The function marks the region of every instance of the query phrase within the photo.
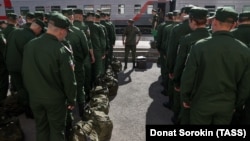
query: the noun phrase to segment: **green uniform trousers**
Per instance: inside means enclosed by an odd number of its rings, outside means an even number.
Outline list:
[[[125,66],[126,66],[128,61],[128,57],[131,50],[132,56],[132,62],[135,63],[136,51],[136,45],[125,45],[125,57],[124,62],[125,60]]]
[[[56,100],[51,100],[45,99],[35,100],[31,99],[30,101],[30,105],[33,112],[35,118],[36,128],[36,141],[65,141],[65,125],[67,106],[66,108],[65,100],[61,99]]]
[[[92,69],[94,73],[93,74],[93,80],[94,80],[99,76],[103,75],[104,73],[103,67],[104,69],[103,64],[104,66],[102,58],[103,54],[101,51],[95,50],[94,49],[95,63],[94,62],[93,67]]]
[[[84,85],[85,93],[86,98],[85,96],[86,101],[88,101],[90,96],[90,91],[92,88],[92,81],[93,83],[92,78],[92,73],[91,69],[92,69],[91,65],[91,61],[90,56],[87,56],[84,61],[85,77]]]
[[[8,70],[7,72],[6,63],[5,65],[4,60],[2,55],[0,52],[0,101],[4,100],[7,96],[8,89],[9,83]]]

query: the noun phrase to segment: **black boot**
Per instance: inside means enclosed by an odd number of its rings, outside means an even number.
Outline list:
[[[127,62],[125,60],[124,70],[128,69],[127,68]]]
[[[133,69],[135,69],[136,68],[135,63],[135,61],[133,61]]]

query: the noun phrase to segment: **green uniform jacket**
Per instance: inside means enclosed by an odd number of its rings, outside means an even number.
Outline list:
[[[172,30],[169,41],[168,48],[168,52],[167,57],[168,55],[167,62],[167,66],[169,70],[169,73],[173,73],[176,60],[178,47],[179,46],[179,42],[181,38],[182,38],[187,34],[191,33],[192,30],[190,29],[188,20],[186,20],[181,23],[175,26]]]
[[[199,40],[210,36],[210,34],[207,28],[198,28],[191,33],[185,36],[180,42],[180,44],[177,55],[176,64],[174,70],[174,83],[176,87],[180,87],[182,73],[185,66],[186,59],[190,50],[192,45]]]
[[[162,46],[164,41],[163,37],[164,31],[165,26],[166,26],[172,23],[173,22],[167,21],[166,21],[162,23],[158,26],[157,31],[158,29],[157,36],[157,47],[158,51],[162,52],[163,51],[162,48],[163,50]]]
[[[74,74],[73,69],[74,63],[73,65],[72,57],[69,52],[70,50],[65,47],[55,36],[46,33],[41,36],[31,41],[25,46],[24,50],[23,65],[22,69],[24,84],[29,93],[29,97],[31,101],[48,101],[67,100],[69,105],[75,105],[76,97],[76,83]]]
[[[162,43],[162,47],[164,51],[163,52],[164,55],[167,55],[168,49],[168,45],[170,37],[172,30],[176,24],[179,24],[177,22],[173,22],[173,23],[168,25],[164,27],[163,32]]]
[[[115,43],[115,39],[114,41],[115,37],[114,38],[115,34],[114,29],[112,24],[111,26],[111,24],[107,22],[102,20],[103,21],[100,21],[101,24],[105,26],[107,30],[107,34],[109,41],[109,46],[112,47]]]
[[[78,28],[72,25],[71,24],[70,29],[74,32],[69,32],[66,38],[70,43],[73,51],[74,61],[75,59],[76,70],[74,71],[79,71],[83,69],[82,64],[83,66],[83,62],[89,52],[88,43],[87,39],[84,33]]]
[[[206,38],[199,41],[193,46],[190,52],[185,69],[184,69],[181,81],[181,96],[183,101],[191,104],[191,108],[199,111],[200,110],[209,112],[214,111],[221,109],[228,109],[233,112],[233,109],[236,107],[243,106],[247,97],[249,96],[250,92],[250,86],[249,88],[250,80],[250,52],[248,48],[241,42],[233,38],[233,35],[226,31],[219,31],[212,34],[212,37]]]
[[[8,24],[7,27],[1,32],[3,33],[6,40],[8,41],[9,34],[14,30],[17,28],[12,24]]]
[[[106,50],[108,49],[109,42],[107,30],[105,26],[99,23],[95,23],[97,24],[101,27],[102,31],[102,35],[100,37],[101,41],[101,45],[103,54],[104,55]]]
[[[93,50],[100,51],[102,50],[101,41],[100,37],[104,34],[102,29],[101,29],[100,25],[95,24],[94,22],[89,21],[85,23],[89,26],[90,33],[90,37],[92,44]]]
[[[250,34],[249,36],[250,30],[250,24],[241,24],[243,25],[239,25],[238,28],[232,30],[232,32],[235,38],[241,41],[247,45],[249,48],[250,46]]]
[[[20,28],[22,29],[17,29],[13,31],[13,32],[9,34],[9,38],[7,46],[6,57],[6,63],[8,71],[15,72],[21,72],[22,66],[23,51],[24,49],[25,44],[29,42],[31,40],[36,37],[35,33],[29,28]]]
[[[134,26],[127,26],[124,30],[124,32],[122,36],[127,38],[125,40],[125,45],[136,45],[136,39],[137,33],[140,37],[141,35],[141,33],[139,28],[133,25]]]

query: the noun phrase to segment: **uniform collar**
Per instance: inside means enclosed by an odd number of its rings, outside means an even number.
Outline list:
[[[56,36],[55,36],[51,34],[46,33],[42,35],[46,38],[48,38],[54,40],[59,41]]]
[[[225,36],[229,36],[233,37],[233,34],[229,31],[217,31],[213,33],[212,32],[212,36],[219,36],[224,35]]]

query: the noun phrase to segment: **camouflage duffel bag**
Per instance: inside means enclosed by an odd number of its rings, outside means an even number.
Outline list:
[[[106,76],[105,79],[105,81],[109,90],[108,97],[110,101],[114,99],[116,96],[118,91],[119,83],[118,85],[118,80],[115,78],[111,76]]]
[[[113,127],[113,123],[110,119],[108,115],[101,111],[94,111],[92,115],[93,123],[93,127],[97,133],[98,135],[99,141],[107,141],[111,139]]]
[[[79,121],[78,121],[73,128],[73,136],[72,141],[99,141],[98,136],[96,132],[93,128],[93,122],[92,120],[86,121],[81,121],[83,120]]]
[[[2,107],[0,110],[1,111],[0,116],[1,116],[0,123],[0,141],[24,141],[24,134],[22,129],[18,118],[16,117],[10,117],[8,116],[4,113]]]
[[[95,86],[90,92],[90,96],[92,97],[96,95],[102,94],[107,95],[109,94],[109,91],[107,87],[101,86]]]
[[[122,65],[121,61],[116,58],[118,57],[113,56],[113,60],[111,64],[113,71],[116,73],[120,72],[122,69]]]
[[[89,103],[90,107],[93,111],[102,111],[106,114],[110,113],[109,112],[110,104],[109,105],[109,100],[107,96],[108,95],[102,94],[98,94],[100,95],[94,95],[91,99]]]

